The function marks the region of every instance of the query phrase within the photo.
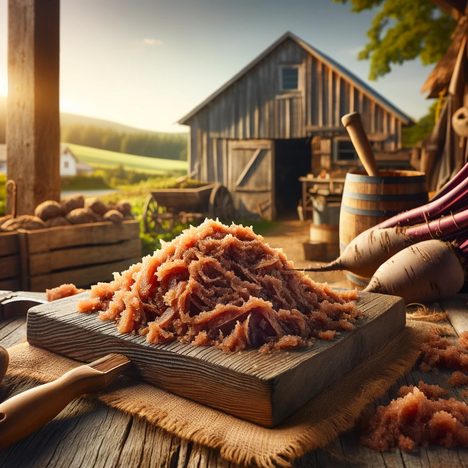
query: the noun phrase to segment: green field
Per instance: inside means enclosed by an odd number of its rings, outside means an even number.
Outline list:
[[[169,172],[173,172],[186,173],[188,163],[184,161],[146,157],[104,150],[72,144],[67,144],[71,150],[79,160],[93,167],[98,168],[115,167],[122,165],[125,169],[158,175],[163,175]]]

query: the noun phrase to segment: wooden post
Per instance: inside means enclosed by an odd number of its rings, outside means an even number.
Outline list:
[[[60,0],[8,0],[8,80],[9,84],[7,108],[7,176],[17,182],[17,214],[32,214],[38,204],[48,199],[59,201],[61,184],[60,177],[60,131],[59,108],[59,20]]]

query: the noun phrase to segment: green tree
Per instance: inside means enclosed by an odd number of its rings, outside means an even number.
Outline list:
[[[439,101],[437,100],[432,103],[428,110],[428,113],[424,116],[414,125],[410,127],[404,128],[402,132],[402,147],[411,147],[416,145],[420,141],[427,137],[432,131],[434,127],[437,108],[439,105]]]
[[[351,3],[354,7],[350,10],[357,13],[367,10],[378,9],[367,33],[369,41],[357,56],[361,60],[370,60],[370,67],[369,80],[376,80],[391,71],[391,64],[401,64],[406,61],[415,59],[419,56],[424,65],[435,63],[444,55],[450,43],[450,37],[456,25],[456,21],[447,13],[435,5],[429,0],[332,0],[338,3]]]

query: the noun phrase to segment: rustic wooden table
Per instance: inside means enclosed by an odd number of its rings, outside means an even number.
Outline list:
[[[80,399],[73,402],[50,423],[32,435],[0,453],[0,467],[67,467],[164,467],[179,468],[232,467],[236,466],[220,458],[219,453],[196,444],[186,442],[163,431],[136,417],[131,417],[93,400]],[[377,453],[359,445],[360,429],[356,427],[342,435],[324,449],[313,451],[295,462],[295,466],[317,468],[326,466],[341,467],[432,467],[430,468],[468,467],[468,449],[458,448],[447,449],[439,447],[419,448],[409,454],[396,450],[391,452]],[[432,309],[449,312],[449,323],[457,334],[468,329],[468,295],[460,295],[455,298],[432,305]],[[445,388],[450,371],[422,374],[416,365],[413,371],[396,383],[384,397],[375,402],[375,406],[388,403],[390,399],[395,398],[400,385],[417,385],[419,380],[432,384],[437,383]],[[25,316],[0,320],[0,343],[7,348],[22,341],[25,337],[26,329]],[[14,381],[6,388],[0,386],[0,402],[9,395],[25,390],[32,385]],[[452,389],[454,395],[460,400],[463,389]]]

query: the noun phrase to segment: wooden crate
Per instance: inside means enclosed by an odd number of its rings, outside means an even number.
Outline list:
[[[21,281],[21,276],[20,272],[21,268],[20,254],[19,237],[17,232],[5,232],[0,234],[0,290],[16,290],[20,289]]]
[[[126,269],[131,265],[141,260],[141,248],[139,223],[135,221],[126,221],[121,224],[99,223],[50,228],[32,231],[18,230],[21,250],[22,272],[22,289],[34,291],[43,291],[48,288],[52,288],[65,283],[73,283],[77,286],[84,287],[102,281],[108,281],[113,279],[113,272],[119,272]]]

